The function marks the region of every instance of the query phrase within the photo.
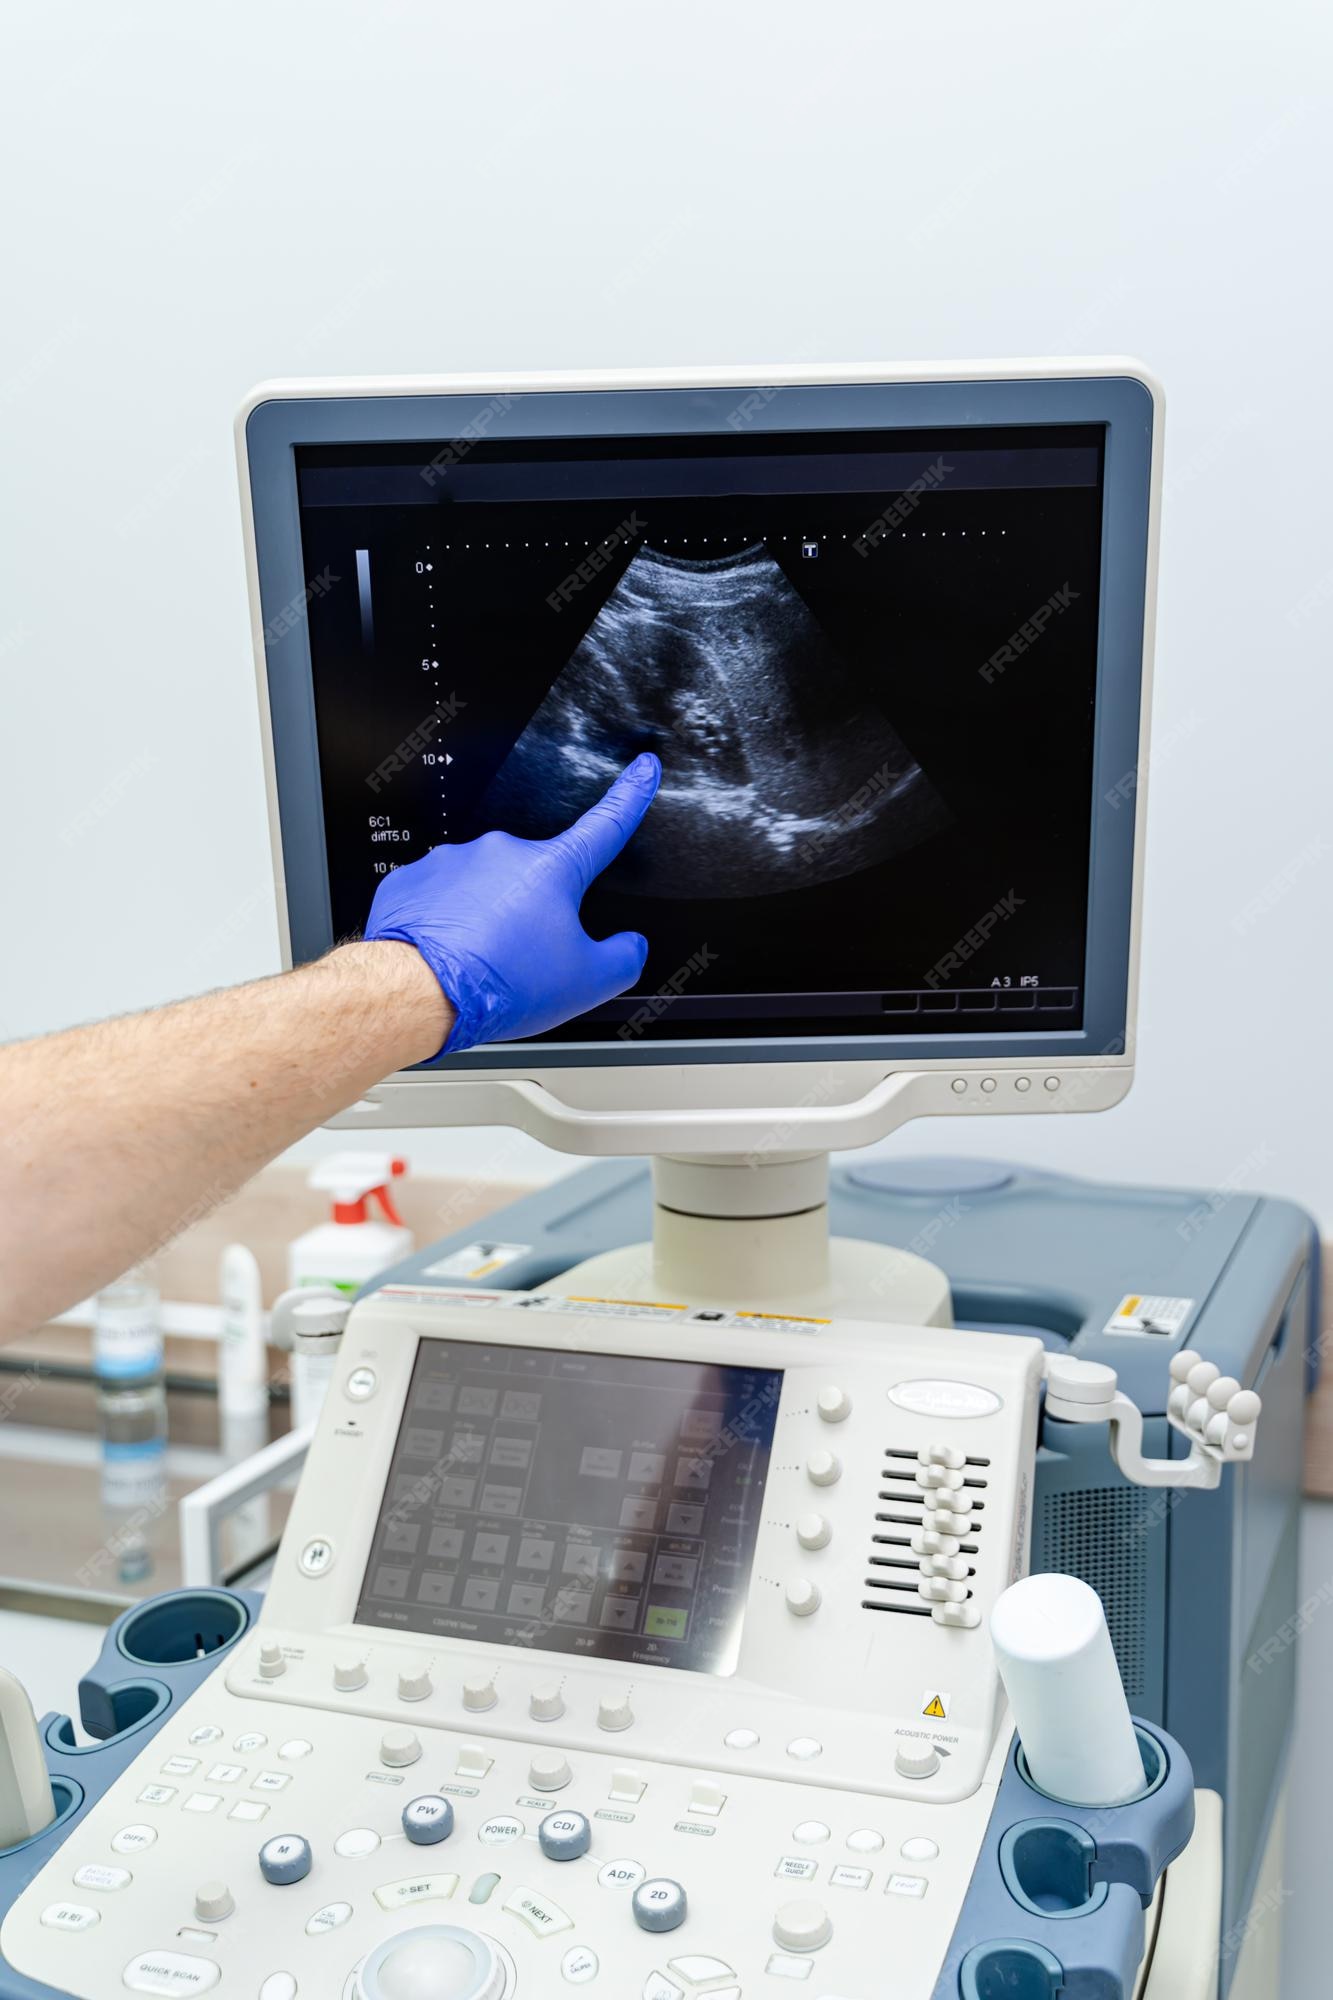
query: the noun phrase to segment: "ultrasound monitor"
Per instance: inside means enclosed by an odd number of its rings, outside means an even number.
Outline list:
[[[441,843],[497,828],[541,838],[570,823],[639,750],[658,752],[664,782],[641,832],[584,900],[589,932],[643,931],[650,957],[635,990],[529,1043],[473,1050],[390,1080],[344,1123],[513,1122],[571,1150],[729,1152],[858,1143],[921,1111],[1097,1108],[1121,1097],[1131,1077],[1141,768],[1150,648],[1160,411],[1157,387],[1136,364],[1067,362],[924,370],[722,371],[689,375],[276,384],[254,393],[238,422],[285,956],[301,963],[360,930],[382,875]]]

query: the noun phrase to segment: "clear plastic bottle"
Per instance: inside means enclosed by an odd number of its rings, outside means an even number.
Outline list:
[[[158,1289],[151,1271],[136,1268],[97,1295],[93,1347],[102,1451],[101,1502],[106,1539],[96,1567],[123,1585],[141,1582],[152,1573],[159,1528],[167,1503],[166,1468],[167,1411],[163,1371],[163,1340]]]

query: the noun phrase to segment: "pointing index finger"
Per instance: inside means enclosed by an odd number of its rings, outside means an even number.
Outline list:
[[[579,876],[581,893],[586,890],[594,878],[619,855],[641,822],[655,796],[661,779],[661,761],[652,753],[642,753],[619,776],[600,799],[557,839],[574,858]]]

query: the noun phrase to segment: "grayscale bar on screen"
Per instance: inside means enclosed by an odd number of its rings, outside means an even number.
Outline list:
[[[374,652],[374,630],[371,591],[369,550],[359,547],[356,551],[356,567],[363,651],[368,655]]]

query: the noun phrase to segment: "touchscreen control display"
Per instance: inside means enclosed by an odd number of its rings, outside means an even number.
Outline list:
[[[426,1339],[419,1349],[356,1616],[358,1624],[723,1674],[735,1668],[782,1380],[781,1371],[647,1357],[564,1352]]]

